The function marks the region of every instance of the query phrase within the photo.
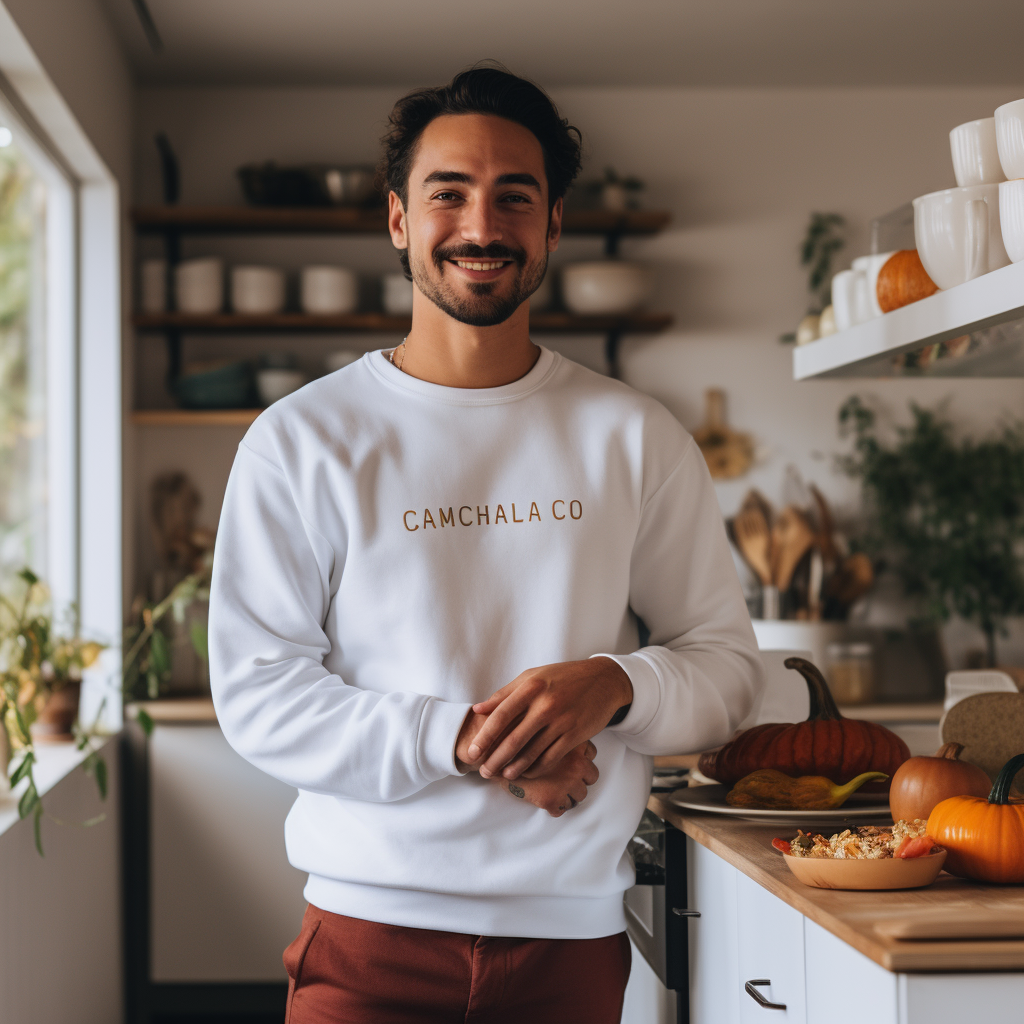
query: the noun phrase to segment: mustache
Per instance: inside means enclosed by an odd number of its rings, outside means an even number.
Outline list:
[[[518,266],[523,266],[526,261],[526,253],[520,249],[515,249],[499,243],[492,243],[485,247],[481,247],[470,243],[461,245],[443,246],[434,250],[433,257],[439,268],[443,266],[444,262],[458,259],[465,260],[499,260],[515,262]]]

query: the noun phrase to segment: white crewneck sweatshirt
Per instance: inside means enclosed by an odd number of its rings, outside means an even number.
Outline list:
[[[442,387],[403,374],[379,350],[275,403],[257,419],[239,446],[226,491],[217,539],[210,609],[210,670],[217,715],[227,740],[246,760],[300,791],[285,828],[289,861],[309,875],[305,898],[326,911],[397,925],[475,934],[551,938],[595,938],[623,930],[622,894],[635,880],[626,847],[647,802],[653,756],[706,749],[726,740],[747,713],[761,684],[760,660],[706,465],[692,438],[658,402],[543,349],[531,372],[511,385],[479,390]],[[454,743],[468,709],[528,668],[599,655],[613,656],[631,678],[635,697],[623,722],[594,736],[600,778],[580,806],[556,819],[455,765]],[[638,616],[650,630],[650,645],[638,651]]]

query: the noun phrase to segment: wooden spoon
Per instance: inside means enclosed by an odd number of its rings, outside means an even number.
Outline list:
[[[772,581],[770,554],[771,537],[768,523],[762,511],[754,505],[746,505],[733,519],[733,531],[738,548],[763,585],[770,585]]]
[[[814,544],[815,534],[803,513],[794,506],[787,506],[780,513],[773,524],[771,534],[771,565],[773,582],[781,594],[790,588],[793,574],[801,560]]]

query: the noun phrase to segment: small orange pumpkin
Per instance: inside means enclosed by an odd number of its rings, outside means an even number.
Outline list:
[[[999,773],[988,797],[958,796],[947,798],[936,805],[928,818],[927,831],[937,844],[947,849],[946,870],[953,874],[982,881],[1005,884],[1024,884],[1024,804],[1009,804],[1009,791],[1015,776],[1024,766],[1024,754],[1018,754],[1009,760]]]
[[[894,820],[927,819],[935,805],[948,797],[968,795],[986,798],[991,789],[991,782],[985,771],[976,765],[958,759],[964,748],[961,743],[947,743],[933,756],[915,756],[904,762],[894,773],[890,787],[889,802]]]

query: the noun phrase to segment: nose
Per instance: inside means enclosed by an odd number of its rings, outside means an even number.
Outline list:
[[[488,245],[502,240],[502,233],[497,214],[492,205],[486,198],[477,197],[463,207],[460,225],[460,236],[466,241],[484,248]]]

